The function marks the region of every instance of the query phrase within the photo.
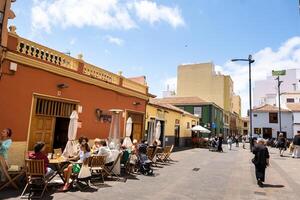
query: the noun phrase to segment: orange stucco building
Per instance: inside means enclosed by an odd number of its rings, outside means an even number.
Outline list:
[[[77,59],[20,37],[16,33],[14,27],[11,27],[8,36],[8,40],[7,49],[3,49],[2,62],[0,70],[0,89],[1,93],[0,98],[0,129],[8,127],[13,129],[13,145],[10,152],[16,151],[23,156],[25,151],[31,150],[35,142],[41,140],[45,141],[49,151],[59,146],[64,145],[67,139],[67,133],[69,118],[72,110],[78,110],[80,126],[77,136],[84,135],[92,139],[97,138],[107,138],[109,133],[111,114],[109,109],[120,109],[124,111],[121,120],[121,135],[124,135],[124,131],[126,120],[130,115],[133,120],[133,129],[132,138],[141,139],[144,137],[144,126],[146,107],[149,97],[148,89],[147,85],[124,77],[120,74],[114,74],[85,62],[80,55]]]

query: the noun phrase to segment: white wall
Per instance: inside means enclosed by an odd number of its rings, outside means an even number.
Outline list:
[[[253,91],[253,102],[254,106],[258,106],[262,104],[262,102],[261,101],[267,97],[267,94],[277,94],[277,80],[274,79],[277,77],[269,76],[264,80],[255,81]],[[281,85],[281,92],[290,92],[294,91],[294,87],[293,84],[296,84],[296,91],[300,91],[299,83],[300,75],[300,69],[290,69],[286,71],[286,75],[285,76],[281,76],[280,78],[283,82]],[[268,102],[263,102],[266,103]]]
[[[276,123],[269,123],[269,113],[267,112],[255,112],[254,110],[253,114],[253,127],[252,129],[253,137],[257,137],[258,136],[254,134],[254,128],[272,128],[272,136],[273,138],[277,138],[277,131],[279,131],[279,123],[275,124]],[[292,138],[293,136],[293,116],[291,112],[282,112],[281,118],[282,130],[282,131],[287,133],[287,138]],[[255,113],[257,116],[258,117],[254,117]]]
[[[300,112],[294,112],[293,115],[293,129],[294,135],[298,132],[296,131],[300,131]]]

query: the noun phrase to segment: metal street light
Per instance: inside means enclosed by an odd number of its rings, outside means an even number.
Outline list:
[[[282,131],[281,115],[281,94],[280,87],[283,82],[283,81],[280,80],[280,76],[279,76],[276,78],[274,79],[277,80],[278,95],[278,99],[279,113],[279,133],[283,132]]]
[[[252,133],[252,90],[251,81],[252,83],[251,78],[251,64],[255,62],[254,58],[253,60],[251,53],[248,57],[248,59],[234,59],[230,60],[233,62],[242,61],[248,62],[249,66],[249,105],[250,103],[249,107],[250,123],[250,150],[252,151],[253,146]]]

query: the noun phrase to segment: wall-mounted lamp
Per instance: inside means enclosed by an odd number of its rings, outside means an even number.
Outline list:
[[[59,84],[57,84],[57,88],[60,89],[68,88],[69,86],[67,84],[61,83]]]
[[[139,102],[135,102],[134,100],[133,105],[135,105],[136,106],[142,104]]]
[[[101,120],[101,116],[103,111],[101,109],[97,108],[96,107],[95,113],[97,120],[100,121]]]

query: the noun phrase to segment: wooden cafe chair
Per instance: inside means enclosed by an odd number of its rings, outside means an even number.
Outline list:
[[[23,169],[16,169],[16,170],[9,168],[8,167],[5,160],[1,155],[0,157],[0,166],[1,172],[5,177],[7,181],[2,185],[0,185],[0,191],[6,187],[10,185],[14,187],[15,189],[19,189],[18,184],[17,186],[16,182],[24,173]]]
[[[39,199],[43,198],[43,196],[47,188],[49,181],[47,177],[45,175],[45,171],[44,160],[40,160],[26,159],[25,162],[25,169],[27,181],[27,183],[21,195],[21,198],[39,198]],[[32,193],[37,191],[41,191],[41,195],[39,196],[33,196]],[[29,190],[29,196],[24,196],[24,195],[28,188]]]

